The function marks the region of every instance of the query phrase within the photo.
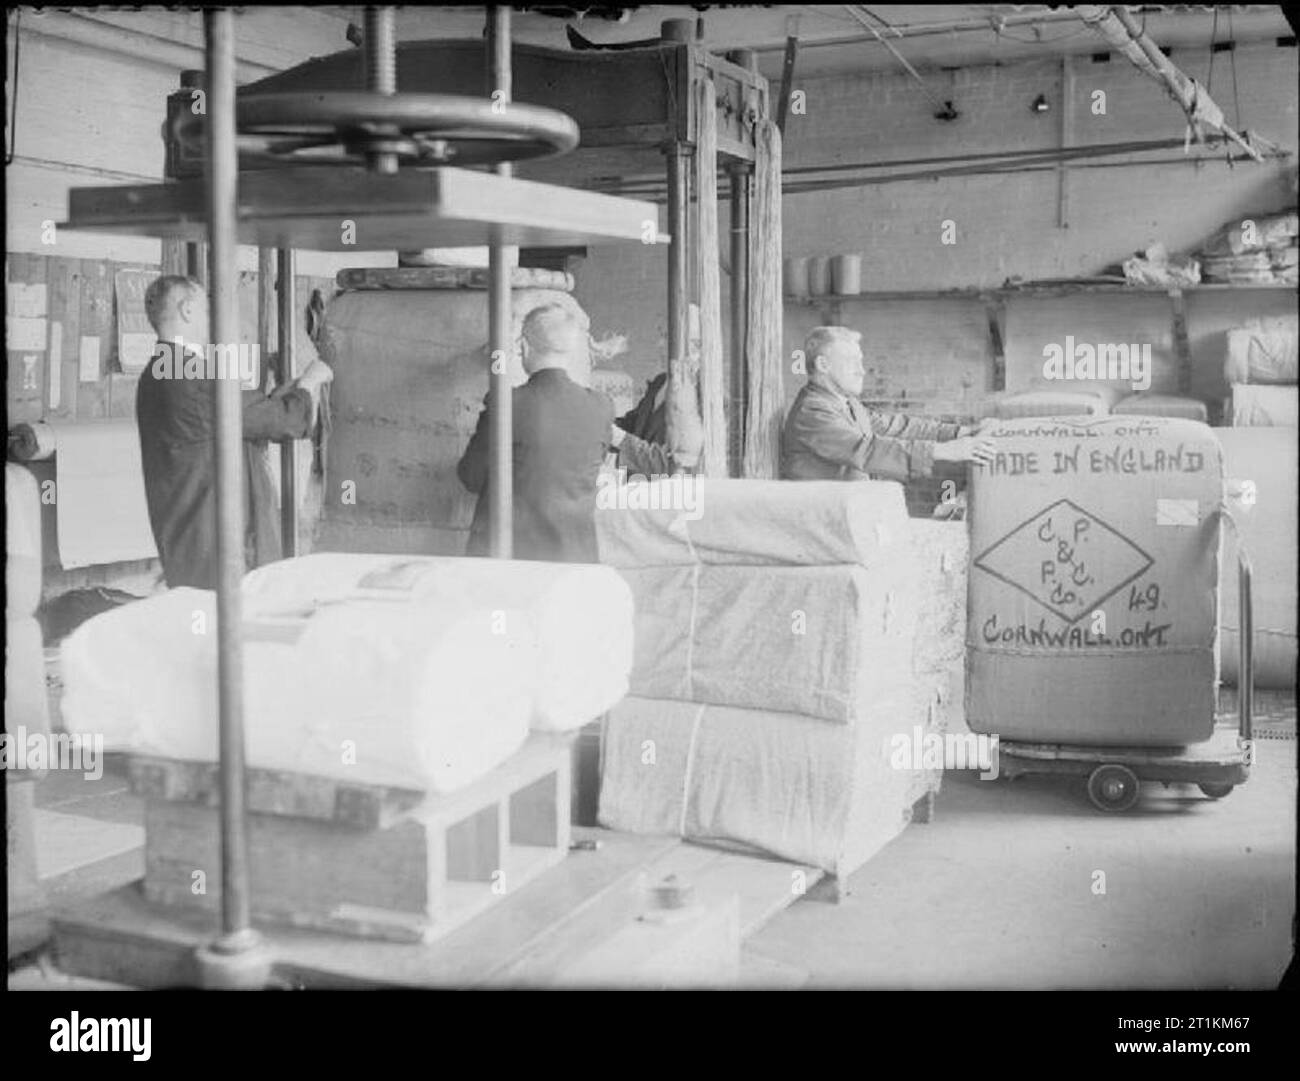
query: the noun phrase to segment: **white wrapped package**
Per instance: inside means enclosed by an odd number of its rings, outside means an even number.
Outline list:
[[[536,644],[523,613],[449,604],[426,608],[374,601],[345,603],[313,614],[295,642],[248,641],[244,647],[246,758],[251,767],[298,772],[352,782],[446,793],[470,784],[515,752],[527,737],[537,662]],[[63,644],[64,721],[69,732],[103,735],[105,749],[196,761],[217,760],[216,639],[215,593],[181,588],[105,613],[81,625]]]
[[[902,486],[889,481],[781,481],[676,477],[616,486],[602,484],[598,492],[596,522],[601,561],[620,568],[629,568],[699,563],[741,565],[822,565],[855,563],[874,568],[904,544],[907,516]]]
[[[799,567],[698,565],[623,570],[636,599],[636,650],[631,682],[633,695],[796,713],[841,724],[895,705],[911,679],[917,604],[917,565],[911,550],[900,546],[885,566],[869,571],[858,565]]]
[[[1250,481],[1254,494],[1253,502],[1233,507],[1233,514],[1253,570],[1254,667],[1257,687],[1294,690],[1296,683],[1297,638],[1297,521],[1298,515],[1297,476],[1300,445],[1296,428],[1223,428],[1214,430],[1223,449],[1225,474],[1234,488]],[[1220,678],[1236,686],[1239,672],[1239,599],[1236,545],[1230,534],[1224,545],[1220,579]]]
[[[1294,315],[1255,319],[1226,332],[1225,380],[1230,384],[1295,384],[1300,376],[1300,324]]]
[[[1231,427],[1272,427],[1293,428],[1300,427],[1300,389],[1295,386],[1277,386],[1246,384],[1232,385],[1229,414]]]
[[[633,603],[631,591],[615,570],[598,565],[467,558],[321,553],[262,566],[245,577],[242,589],[249,615],[303,610],[356,597],[391,598],[435,609],[448,604],[474,606],[495,611],[514,609],[524,613],[540,651],[531,727],[543,731],[570,731],[592,721],[628,693],[633,651]]]

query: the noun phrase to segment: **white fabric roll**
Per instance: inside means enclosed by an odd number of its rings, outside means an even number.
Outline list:
[[[521,746],[527,736],[537,661],[535,640],[523,613],[447,603],[432,609],[370,600],[324,609],[310,618],[296,643],[253,641],[245,644],[245,718],[248,765],[355,782],[445,793],[458,789],[487,773]],[[64,722],[69,732],[102,734],[105,748],[201,762],[217,759],[216,594],[179,588],[105,613],[80,626],[63,644]]]
[[[1295,428],[1300,427],[1300,389],[1295,386],[1277,386],[1246,384],[1238,384],[1231,387],[1230,411],[1230,423],[1232,427],[1268,427]]]
[[[7,731],[14,732],[22,725],[29,733],[45,733],[49,731],[49,710],[42,636],[40,627],[36,619],[29,617],[16,618],[11,617],[6,620],[5,664],[5,725]]]
[[[6,615],[11,618],[33,615],[40,604],[42,579],[41,510],[39,487],[35,476],[26,468],[6,461],[5,468],[6,537]]]
[[[299,610],[352,597],[390,597],[434,610],[450,605],[471,605],[493,611],[515,609],[524,613],[540,651],[540,664],[533,693],[532,728],[544,731],[567,731],[589,723],[627,694],[633,647],[633,600],[628,584],[612,569],[596,565],[466,558],[320,553],[262,566],[244,577],[243,591],[250,614]]]
[[[596,524],[602,562],[624,568],[700,563],[743,565],[819,565],[857,563],[869,567],[884,564],[905,541],[908,518],[902,487],[894,482],[782,481],[675,477],[598,489]]]

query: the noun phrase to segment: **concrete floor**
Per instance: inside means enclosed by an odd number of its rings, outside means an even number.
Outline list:
[[[1191,786],[1144,785],[1141,804],[1127,814],[1102,814],[1091,807],[1081,781],[1033,777],[983,782],[972,772],[946,776],[933,823],[910,827],[852,878],[850,897],[838,906],[809,900],[784,911],[746,942],[751,954],[805,970],[812,987],[1174,989],[1275,988],[1291,960],[1295,910],[1296,774],[1295,706],[1287,723],[1267,726],[1291,738],[1259,738],[1251,780],[1221,801],[1209,801]]]
[[[974,773],[953,772],[945,780],[933,823],[912,826],[852,878],[852,894],[838,906],[812,896],[786,909],[747,941],[743,980],[769,986],[920,988],[1275,988],[1291,958],[1295,892],[1296,776],[1295,709],[1293,703],[1263,721],[1252,779],[1221,802],[1206,800],[1195,788],[1145,786],[1141,804],[1128,814],[1105,815],[1093,809],[1078,780],[1041,778],[980,782]],[[130,833],[140,824],[140,802],[128,792],[121,764],[110,759],[103,778],[91,783],[77,775],[52,773],[37,787],[38,831],[44,853],[41,871],[47,898],[57,902],[106,890],[143,874],[143,858]],[[10,973],[10,987],[54,989],[71,985],[45,962]]]

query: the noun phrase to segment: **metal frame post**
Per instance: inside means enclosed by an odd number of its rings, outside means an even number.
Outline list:
[[[296,376],[297,331],[296,252],[291,248],[279,248],[276,257],[278,282],[277,296],[279,361],[277,380],[280,386],[288,386]],[[298,521],[297,486],[298,444],[293,439],[280,442],[280,498],[281,550],[283,559],[298,556]]]
[[[750,280],[749,257],[751,204],[750,164],[733,160],[727,167],[730,180],[730,258],[731,265],[730,294],[731,351],[728,430],[729,434],[729,473],[735,477],[742,476],[748,392],[747,339]]]
[[[491,500],[489,518],[490,553],[495,558],[509,559],[513,554],[512,400],[511,357],[511,263],[504,245],[495,238],[489,247],[489,349],[490,353],[489,438],[490,448],[488,486]],[[507,6],[491,6],[488,10],[487,44],[489,64],[489,97],[508,109],[512,91],[511,44],[511,9]],[[502,162],[495,166],[496,174],[508,177],[513,173],[510,163]]]
[[[244,570],[244,503],[242,397],[237,378],[216,379],[217,614],[221,856],[222,872],[221,937],[211,945],[214,953],[231,957],[251,949],[261,940],[250,924],[250,888],[246,833],[240,583]],[[208,101],[206,133],[207,208],[210,264],[209,285],[212,343],[232,343],[238,340],[238,300],[236,288],[238,166],[235,123],[235,38],[232,11],[223,9],[204,11]]]
[[[668,254],[668,352],[671,359],[684,359],[687,354],[689,269],[687,255],[687,225],[689,214],[689,177],[690,147],[675,140],[668,148],[668,227],[670,238]]]

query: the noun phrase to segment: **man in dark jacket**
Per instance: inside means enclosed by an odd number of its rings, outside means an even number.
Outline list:
[[[257,373],[238,370],[250,354],[216,349],[209,339],[207,296],[203,288],[189,278],[164,275],[151,284],[145,295],[146,312],[159,338],[158,349],[138,380],[136,410],[148,511],[167,586],[215,589],[217,579],[215,466],[216,392],[219,378],[256,378]],[[333,375],[321,361],[315,361],[294,384],[268,396],[259,389],[242,391],[246,500],[246,533],[263,541],[254,546],[254,563],[280,557],[264,541],[275,529],[274,491],[269,491],[256,459],[256,441],[307,437],[314,422],[315,394]]]
[[[865,375],[859,333],[841,326],[817,327],[806,341],[807,383],[798,394],[784,423],[781,442],[781,475],[783,479],[879,479],[903,482],[932,476],[937,462],[984,464],[993,458],[993,441],[977,435],[973,428],[900,414],[885,414],[871,411],[859,400]]]
[[[517,559],[597,563],[598,557],[594,519],[598,473],[610,443],[614,409],[608,396],[576,384],[567,373],[585,349],[585,332],[568,309],[554,303],[533,310],[523,323],[523,363],[529,382],[512,390],[513,454],[513,557]],[[491,495],[488,485],[489,414],[486,402],[476,429],[458,466],[458,476],[466,488],[478,495],[467,555],[489,554],[488,517]]]

